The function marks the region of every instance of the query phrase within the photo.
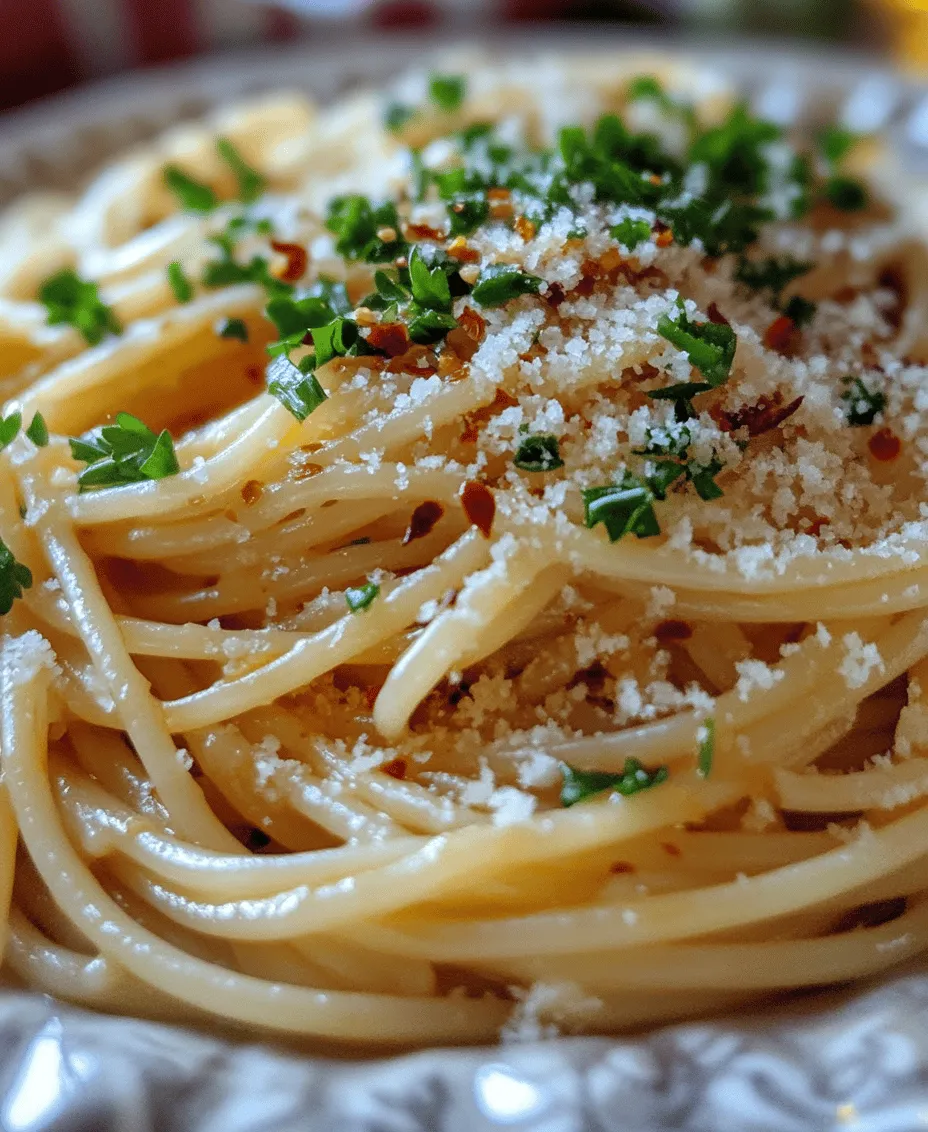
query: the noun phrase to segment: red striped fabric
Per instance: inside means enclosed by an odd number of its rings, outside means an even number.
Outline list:
[[[0,0],[0,110],[114,69],[162,63],[210,50],[210,34],[230,43],[291,41],[312,33],[314,1],[306,0],[300,5],[274,4],[272,0],[101,0],[87,4],[87,18],[98,20],[90,37],[79,35],[85,8],[81,0]],[[345,33],[351,35],[351,27],[393,29],[436,27],[447,21],[461,29],[462,9],[452,0],[369,0],[366,7],[355,2],[346,5],[354,14]],[[481,25],[494,20],[537,19],[570,12],[570,0],[484,0],[479,7]],[[325,26],[331,29],[336,6],[335,0],[325,2]],[[122,14],[122,28],[109,27],[104,17]],[[87,43],[96,44],[97,59]],[[100,51],[100,44],[107,44],[110,50]]]
[[[160,63],[195,54],[201,47],[198,37],[194,8],[196,0],[159,0],[155,3],[150,0],[124,0],[130,37],[134,50],[134,62],[140,64]]]

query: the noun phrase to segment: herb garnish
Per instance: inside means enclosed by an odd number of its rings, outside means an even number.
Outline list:
[[[79,491],[100,487],[113,487],[146,480],[158,480],[178,473],[180,469],[177,461],[171,436],[166,429],[157,435],[135,416],[125,412],[116,414],[116,424],[99,427],[81,438],[69,438],[72,457],[89,465],[78,476]]]
[[[498,307],[521,295],[537,293],[543,282],[541,278],[525,271],[514,265],[504,264],[493,264],[484,269],[473,288],[472,297],[475,301],[486,307]]]
[[[25,435],[38,447],[44,447],[48,445],[49,441],[49,432],[44,418],[41,413],[36,412],[29,426],[25,431]]]
[[[242,318],[223,318],[216,325],[216,332],[218,337],[226,339],[234,339],[244,342],[248,342],[249,338],[247,325]]]
[[[710,717],[702,725],[700,729],[701,735],[698,752],[698,773],[703,778],[709,778],[713,763],[715,742],[715,719]]]
[[[632,251],[643,242],[649,239],[651,232],[651,226],[646,220],[640,219],[626,218],[610,229],[610,234],[621,245]]]
[[[840,399],[844,402],[847,421],[852,426],[868,426],[873,424],[876,416],[886,408],[886,397],[880,390],[870,390],[860,378],[849,376],[843,380],[846,387]]]
[[[275,358],[267,370],[268,390],[297,420],[303,421],[320,405],[327,399],[327,395],[313,373],[306,373],[283,356]]]
[[[773,305],[779,307],[783,290],[795,279],[811,270],[813,263],[799,261],[787,256],[779,258],[771,257],[761,260],[750,260],[742,256],[736,269],[734,278],[754,290],[769,292]]]
[[[246,162],[237,148],[228,138],[219,137],[216,142],[216,150],[219,155],[230,167],[238,182],[238,199],[245,204],[253,203],[262,193],[266,186],[266,179]]]
[[[649,772],[637,758],[630,757],[626,759],[622,774],[578,771],[565,763],[560,764],[563,781],[560,799],[562,806],[568,807],[605,791],[613,791],[625,796],[630,796],[660,784],[667,779],[669,773],[666,765]]]
[[[6,448],[18,434],[22,421],[22,417],[20,411],[15,411],[7,417],[0,420],[0,450]]]
[[[168,265],[167,272],[168,281],[176,299],[180,303],[187,303],[193,298],[193,286],[186,275],[182,266],[179,261],[173,261]]]
[[[563,466],[564,462],[560,455],[558,438],[550,434],[529,434],[522,439],[513,461],[516,467],[529,472],[545,472],[555,470]]]
[[[351,612],[356,613],[367,609],[379,594],[380,586],[372,582],[368,582],[358,587],[349,587],[345,592],[346,603]]]
[[[715,388],[725,383],[729,378],[737,344],[735,333],[728,324],[709,322],[691,322],[687,316],[682,300],[678,300],[679,312],[675,320],[664,314],[658,321],[657,332],[679,349],[686,353],[692,365],[699,370],[710,387]]]
[[[466,91],[466,81],[463,76],[451,75],[443,75],[435,73],[430,76],[429,83],[429,97],[440,109],[447,113],[452,113],[460,107],[464,99]]]
[[[383,120],[385,128],[390,132],[396,134],[400,133],[404,127],[416,114],[415,109],[407,105],[397,102],[393,102],[386,107]]]
[[[639,539],[659,535],[660,529],[653,507],[656,496],[650,485],[642,478],[626,470],[619,484],[582,490],[585,526],[592,530],[599,522],[604,525],[611,542],[617,541],[627,534],[635,534]]]
[[[0,616],[9,613],[15,600],[20,599],[23,594],[23,590],[31,588],[33,581],[32,574],[28,567],[17,561],[14,555],[0,539]]]
[[[48,309],[48,325],[68,324],[74,326],[91,346],[98,344],[106,334],[121,334],[121,327],[112,310],[100,298],[97,284],[81,279],[73,269],[68,268],[56,273],[41,285],[38,295],[39,299]]]

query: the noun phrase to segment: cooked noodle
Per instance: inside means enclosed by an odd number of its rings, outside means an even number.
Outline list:
[[[812,161],[808,208],[793,208],[803,183],[786,142],[748,127],[726,158],[685,139],[731,128],[733,93],[680,65],[608,59],[471,66],[466,88],[413,76],[397,86],[392,133],[380,124],[387,99],[365,94],[322,111],[293,96],[270,98],[177,129],[106,168],[76,201],[36,196],[0,218],[0,369],[6,417],[45,421],[9,440],[0,457],[0,535],[31,578],[3,620],[0,887],[7,971],[28,986],[96,1008],[360,1044],[474,1042],[563,1030],[601,1032],[752,1003],[776,993],[871,975],[928,948],[928,607],[926,254],[890,157],[873,141],[837,141]],[[107,480],[85,449],[122,412],[170,434],[178,467]],[[555,131],[614,112],[664,155],[617,140],[645,198],[619,201],[596,181],[601,153]],[[267,345],[288,332],[264,315],[269,301],[316,296],[350,336],[327,360],[309,321],[268,371]],[[749,239],[708,246],[750,192],[706,213],[686,212],[710,177],[758,177],[765,214]],[[96,286],[112,321],[88,336],[71,317],[49,323],[48,280],[70,270]],[[353,193],[400,204],[365,240],[400,250],[379,260],[332,223],[331,199]],[[461,181],[454,206],[414,187],[423,169],[445,176],[463,163],[480,183]],[[165,168],[178,168],[216,198],[199,210],[166,188]],[[777,285],[749,277],[769,256],[802,262]],[[202,282],[226,258],[265,267]],[[282,372],[307,411],[300,420],[273,382]],[[565,168],[570,187],[558,198],[547,178]],[[248,194],[236,154],[264,185]],[[673,383],[698,383],[688,394],[649,396]],[[519,153],[532,169],[503,185]],[[592,488],[618,493],[597,512]]]

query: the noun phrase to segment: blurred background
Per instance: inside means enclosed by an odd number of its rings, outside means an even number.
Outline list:
[[[928,0],[276,0],[0,0],[0,111],[89,80],[131,69],[209,53],[288,41],[394,34],[401,31],[449,28],[459,34],[474,34],[502,27],[553,20],[575,23],[621,24],[687,31],[707,37],[752,34],[857,48],[873,54],[890,53],[928,71]]]

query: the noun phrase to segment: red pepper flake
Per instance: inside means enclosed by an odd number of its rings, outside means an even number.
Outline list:
[[[709,321],[716,324],[730,326],[730,322],[720,310],[714,300],[709,306],[707,310]]]
[[[407,764],[405,759],[397,758],[381,766],[382,771],[389,776],[399,780],[404,780],[406,777]]]
[[[788,316],[782,315],[773,321],[767,329],[764,336],[764,345],[768,348],[781,353],[788,353],[793,346],[796,329],[795,323]]]
[[[391,358],[404,354],[409,348],[410,344],[407,328],[403,323],[395,322],[372,326],[366,339],[372,347],[382,351]]]
[[[661,848],[669,855],[673,857],[680,857],[682,854],[682,850],[675,843],[667,842],[661,842]]]
[[[634,864],[624,861],[618,861],[611,864],[609,871],[613,874],[627,874],[636,872],[636,868]]]
[[[435,242],[443,242],[445,238],[445,234],[439,230],[431,226],[423,224],[408,223],[404,225],[404,236],[408,241],[421,240]]]
[[[657,233],[655,239],[655,243],[658,248],[666,248],[672,245],[674,241],[674,237],[673,233],[670,229],[666,229]]]
[[[413,541],[428,535],[442,517],[444,513],[444,508],[440,502],[429,500],[418,505],[413,512],[409,525],[404,535],[402,545],[407,545]]]
[[[241,487],[241,497],[246,505],[251,506],[260,499],[263,492],[263,486],[258,480],[250,479]]]
[[[889,266],[879,276],[878,283],[880,288],[890,291],[894,297],[894,301],[891,307],[883,311],[884,316],[889,324],[896,330],[901,328],[904,312],[908,304],[909,297],[907,281],[902,269],[896,266]]]
[[[480,532],[485,538],[489,538],[494,520],[496,507],[493,494],[486,485],[475,481],[468,481],[463,486],[460,493],[461,502],[465,513],[470,523],[477,527]]]
[[[302,278],[306,271],[308,264],[308,254],[305,248],[299,245],[271,240],[271,249],[287,257],[287,263],[279,278],[284,282],[294,282]]]
[[[469,245],[465,237],[461,236],[457,236],[451,241],[446,250],[448,256],[457,260],[463,263],[475,263],[480,261],[480,253]]]
[[[871,454],[874,459],[881,462],[891,462],[899,456],[902,446],[900,438],[888,426],[880,429],[869,438],[868,447]]]
[[[686,622],[679,620],[666,620],[657,625],[654,632],[656,638],[660,643],[665,643],[688,640],[692,637],[692,629]]]
[[[518,400],[501,387],[497,387],[493,402],[464,416],[465,428],[461,435],[461,441],[465,443],[475,443],[478,437],[480,426],[485,423],[498,412],[518,404]]]
[[[373,708],[382,686],[373,685],[365,688],[364,693],[365,702],[368,710],[371,711]]]
[[[250,365],[246,367],[245,373],[248,380],[255,384],[264,384],[265,380],[265,374],[261,367],[254,365]]]
[[[513,210],[510,191],[505,188],[493,188],[488,191],[487,196],[491,217],[495,219],[506,219],[512,216]]]
[[[464,308],[458,319],[458,325],[470,338],[479,343],[483,340],[486,332],[486,321],[478,312],[469,306]]]
[[[543,296],[552,307],[557,308],[566,300],[566,294],[563,288],[557,283],[549,283]]]
[[[514,230],[523,240],[527,242],[535,238],[536,232],[536,225],[528,218],[524,216],[518,216],[514,223]]]
[[[782,395],[778,393],[771,397],[763,397],[756,403],[731,413],[723,411],[721,424],[728,431],[734,431],[743,427],[747,429],[749,436],[754,437],[776,428],[797,411],[803,402],[803,396],[799,396],[786,405],[782,405]]]

